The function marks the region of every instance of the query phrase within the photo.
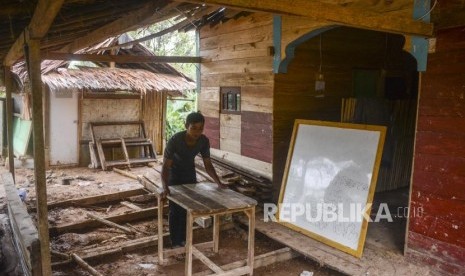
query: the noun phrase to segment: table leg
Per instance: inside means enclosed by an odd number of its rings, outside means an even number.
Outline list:
[[[255,207],[252,208],[245,211],[249,219],[249,223],[248,242],[248,255],[247,264],[250,268],[250,272],[249,275],[253,275],[254,263],[254,248],[255,228]]]
[[[186,225],[186,241],[185,248],[186,246],[185,267],[185,276],[191,276],[192,274],[192,267],[193,255],[192,257],[193,251],[193,224],[194,218],[193,220],[193,216],[188,210],[187,214]]]
[[[213,251],[216,253],[220,252],[219,251],[219,242],[220,224],[220,216],[218,215],[214,215],[213,218]]]
[[[164,260],[163,259],[163,211],[163,202],[160,195],[157,195],[158,214],[157,218],[158,222],[158,261],[159,265],[163,265]]]

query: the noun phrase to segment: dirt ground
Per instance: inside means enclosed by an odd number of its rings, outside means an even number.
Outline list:
[[[137,181],[113,172],[84,168],[64,168],[50,170],[46,172],[48,202],[60,201],[135,189],[142,187]],[[102,258],[88,261],[94,268],[104,275],[184,275],[184,260],[183,256],[170,257],[166,265],[162,266],[158,265],[155,247],[148,247],[115,257]],[[139,232],[135,235],[128,235],[117,229],[106,227],[80,230],[51,237],[51,250],[66,254],[77,251],[107,245],[115,245],[132,239],[157,234],[157,227],[155,219],[130,223]],[[107,204],[101,204],[93,206],[73,206],[65,208],[53,208],[49,210],[49,222],[51,227],[74,223],[87,219],[87,213],[103,216],[122,214],[131,210],[128,206],[113,203],[113,205]],[[204,253],[219,266],[244,259],[247,254],[247,236],[246,231],[230,222],[229,229],[222,231],[220,235],[220,250],[218,255],[208,251]],[[313,272],[315,276],[326,275],[339,275],[336,273],[321,267],[314,262],[303,257],[298,257],[291,260],[256,269],[253,275],[299,275],[304,271]],[[27,192],[26,203],[33,218],[35,218],[34,210],[35,200],[34,173],[33,169],[20,168],[16,170],[16,181],[18,188],[24,188]],[[255,256],[284,247],[257,232],[255,242]],[[53,268],[53,275],[90,275],[72,262],[71,264]],[[127,200],[142,208],[148,208],[156,205],[156,199],[152,196],[143,195],[131,197]],[[194,231],[194,243],[203,242],[212,240],[212,228],[200,229]],[[144,174],[159,182],[159,173],[152,168],[146,167],[132,168],[133,173],[140,175]],[[207,270],[207,266],[194,259],[194,273]],[[168,222],[165,216],[164,221],[164,230],[167,231]],[[52,262],[59,262],[59,258],[52,256]]]

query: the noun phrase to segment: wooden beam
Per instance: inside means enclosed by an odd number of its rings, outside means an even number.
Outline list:
[[[77,39],[70,44],[61,49],[60,52],[74,53],[76,51],[95,44],[95,43],[116,35],[118,35],[134,29],[166,20],[176,15],[178,13],[169,12],[179,4],[175,2],[167,4],[164,8],[157,10],[160,4],[159,1],[151,1],[140,9],[129,14],[102,27],[95,30],[83,37]]]
[[[431,24],[397,15],[378,13],[359,8],[344,7],[339,5],[323,3],[318,1],[298,0],[289,1],[273,0],[257,0],[253,1],[245,0],[188,0],[188,2],[199,3],[210,5],[215,5],[235,8],[259,12],[266,12],[275,14],[286,15],[304,16],[316,21],[325,21],[331,24],[349,26],[358,28],[403,34],[431,37],[433,33],[433,25]]]
[[[119,201],[129,197],[141,195],[148,194],[146,190],[139,188],[141,189],[136,189],[107,194],[87,197],[79,198],[75,199],[71,199],[60,201],[56,201],[48,203],[48,208],[50,209],[59,207],[78,206],[84,206],[88,205],[106,203],[115,201]]]
[[[35,39],[40,39],[45,36],[60,9],[64,1],[65,0],[39,0],[38,2],[32,18],[27,28],[28,32],[27,34],[25,29],[19,36],[13,45],[10,49],[4,60],[4,65],[9,66],[13,65],[17,60],[23,56],[23,46],[25,43],[25,36],[28,35],[28,37]]]
[[[144,56],[122,55],[110,55],[88,54],[74,54],[55,52],[49,52],[47,53],[43,53],[43,60],[66,60],[81,61],[104,62],[127,63],[201,63],[201,57],[185,56]]]
[[[132,221],[136,221],[156,217],[157,213],[158,207],[149,208],[118,215],[103,217],[107,220],[116,223],[121,223],[121,224]],[[61,234],[73,231],[77,232],[87,230],[101,226],[101,224],[93,219],[89,219],[75,223],[52,227],[50,227],[50,235],[56,235]]]
[[[36,39],[32,39],[28,41],[29,50],[28,61],[30,71],[29,75],[31,87],[32,99],[32,113],[33,135],[34,173],[35,179],[36,201],[37,210],[38,228],[40,242],[42,263],[42,271],[43,275],[52,275],[51,267],[50,246],[48,223],[47,190],[47,186],[45,174],[45,162],[44,139],[43,109],[42,100],[43,96],[42,89],[41,70],[40,47],[40,40]]]
[[[88,213],[87,216],[103,224],[114,228],[119,229],[129,234],[135,234],[135,231],[126,227],[120,225],[110,221],[104,218],[102,218],[91,213]]]
[[[5,98],[6,112],[7,133],[8,153],[8,161],[9,171],[12,175],[14,181],[15,179],[14,159],[13,146],[13,100],[12,102],[13,79],[11,69],[10,67],[4,67],[5,78],[5,82],[6,94]]]

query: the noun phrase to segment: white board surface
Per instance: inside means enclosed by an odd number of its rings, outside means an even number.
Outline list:
[[[316,238],[355,255],[361,254],[366,231],[363,226],[366,222],[359,210],[363,210],[368,202],[371,202],[376,182],[374,178],[377,173],[381,156],[385,132],[385,127],[298,120],[295,125],[294,133],[280,197],[280,201],[282,208],[279,213],[279,220],[292,228]],[[303,215],[296,216],[301,207],[305,208]]]

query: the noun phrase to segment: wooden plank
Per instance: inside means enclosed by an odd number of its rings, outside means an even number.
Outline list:
[[[107,194],[87,197],[74,199],[70,199],[61,201],[48,202],[48,207],[49,209],[61,207],[76,206],[81,206],[112,202],[121,200],[129,197],[147,194],[147,191],[141,188],[139,189],[129,190],[125,191]]]
[[[100,217],[91,213],[88,213],[87,216],[105,225],[121,230],[126,233],[133,234],[135,234],[134,230],[128,228],[117,224],[106,219]]]
[[[194,246],[192,246],[192,251],[193,255],[208,267],[213,271],[218,274],[225,272],[217,265],[213,262],[201,252]]]
[[[219,74],[201,75],[201,79],[202,85],[209,86],[237,86],[260,85],[265,85],[272,84],[275,75],[271,72],[259,72],[257,73],[229,73]]]
[[[64,0],[40,0],[37,4],[32,17],[27,28],[18,37],[14,43],[9,50],[3,62],[4,65],[9,66],[13,65],[17,60],[23,56],[23,47],[26,42],[25,39],[27,33],[28,37],[39,40],[47,34],[48,31],[56,16],[60,10]],[[36,49],[39,51],[41,49]]]
[[[224,30],[228,32],[236,32],[244,30],[256,28],[258,26],[264,26],[273,24],[273,16],[268,13],[263,13],[257,12],[245,17],[241,17],[236,19],[229,20],[221,24],[209,25],[202,26],[200,33],[200,38],[203,39],[208,37],[215,36],[218,34],[219,29]]]
[[[230,32],[225,32],[213,37],[204,38],[200,40],[200,48],[203,50],[221,49],[221,48],[230,46],[241,45],[251,43],[267,42],[271,44],[272,42],[272,33],[273,31],[271,25],[267,26],[256,26],[255,28]]]
[[[410,18],[387,14],[381,14],[361,8],[349,8],[333,4],[302,0],[298,0],[291,3],[275,0],[258,0],[253,2],[244,0],[208,0],[204,1],[197,0],[192,2],[223,6],[276,14],[304,16],[317,21],[326,21],[330,24],[344,25],[359,28],[395,33],[424,36],[432,36],[433,32],[433,28],[432,24],[427,23]]]
[[[210,210],[214,211],[219,210],[224,210],[228,209],[226,206],[219,202],[221,202],[222,201],[217,201],[218,199],[208,197],[203,194],[203,190],[197,189],[192,189],[187,185],[176,185],[178,186],[173,186],[171,187],[176,187],[176,191],[183,194],[183,195],[196,202],[200,202],[205,206],[207,206]],[[194,187],[198,186],[194,183]],[[192,206],[191,208],[188,209],[192,209]]]
[[[117,223],[123,223],[156,217],[158,207],[153,207],[144,209],[123,214],[119,215],[110,216],[102,217],[105,219],[112,222]],[[61,234],[73,231],[84,231],[101,226],[101,224],[94,220],[85,220],[80,222],[63,225],[58,226],[50,227],[50,235],[56,235]]]
[[[144,209],[132,203],[126,201],[122,201],[121,204],[122,205],[123,205],[134,210],[139,210]]]
[[[227,208],[232,209],[247,207],[253,206],[257,204],[257,201],[251,198],[229,189],[224,189],[218,188],[216,183],[203,182],[203,183],[192,184],[188,184],[182,185],[188,189],[194,191],[198,194],[206,195],[213,200],[219,202],[223,205],[227,206]]]
[[[202,64],[202,74],[205,75],[217,74],[230,73],[240,73],[247,72],[251,73],[272,72],[273,58],[269,56],[265,57],[260,57],[246,58],[227,60],[222,61],[204,62]]]
[[[90,54],[75,54],[55,52],[44,52],[42,59],[47,60],[85,61],[100,62],[113,62],[121,64],[128,63],[201,63],[201,57],[189,56],[148,56],[120,55],[112,55]]]

